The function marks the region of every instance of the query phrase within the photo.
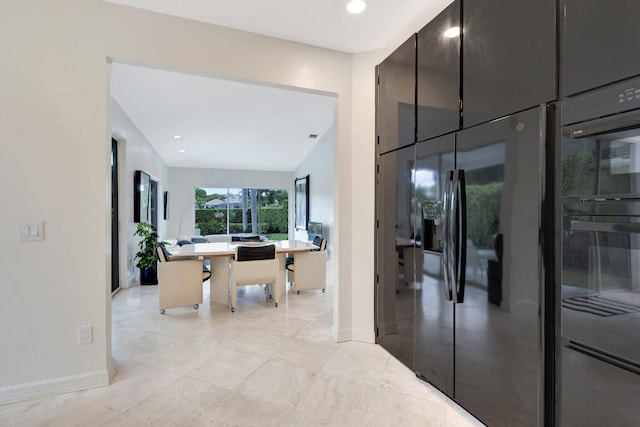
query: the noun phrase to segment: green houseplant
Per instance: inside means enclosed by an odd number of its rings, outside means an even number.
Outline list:
[[[140,270],[140,285],[153,285],[157,284],[157,278],[156,249],[158,236],[156,231],[156,227],[149,223],[145,222],[139,222],[134,235],[140,237],[141,239],[138,244],[139,250],[135,255],[136,265]]]

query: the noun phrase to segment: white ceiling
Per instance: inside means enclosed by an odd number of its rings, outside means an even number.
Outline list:
[[[358,15],[352,15],[346,12],[347,0],[242,0],[238,1],[220,0],[106,0],[111,2],[162,13],[298,42],[350,53],[358,53],[398,46],[412,34],[417,31],[447,6],[453,0],[366,0],[367,6],[364,12]]]
[[[117,63],[112,63],[111,95],[170,167],[186,167],[256,170],[294,171],[323,136],[333,127],[335,98],[330,96],[167,71]],[[309,138],[310,134],[318,135],[315,139]],[[181,139],[174,139],[174,135],[180,135]]]
[[[173,72],[130,65],[113,63],[111,95],[169,166],[255,170],[293,171],[333,125],[335,99],[324,95]],[[317,46],[352,53],[383,49],[399,45],[447,6],[452,0],[367,0],[367,9],[360,16],[346,13],[346,0],[243,0],[237,2],[214,0],[106,0],[111,2]],[[310,139],[309,134],[318,134],[317,139]],[[173,135],[181,135],[181,139],[174,140]]]

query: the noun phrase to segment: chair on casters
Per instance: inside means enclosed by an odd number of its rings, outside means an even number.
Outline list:
[[[211,277],[211,272],[203,266],[203,261],[200,259],[192,259],[176,261],[171,261],[170,255],[164,245],[158,244],[156,249],[158,262],[158,288],[160,313],[165,314],[165,309],[191,305],[197,310],[203,299],[203,292],[202,283]]]
[[[320,237],[320,236],[316,235],[313,240],[313,244],[319,247],[318,249],[314,249],[313,251],[324,251],[326,248],[326,239]],[[290,271],[293,272],[293,266],[292,269],[287,268],[294,263],[294,258],[292,257],[287,257],[285,261],[285,268]]]
[[[313,242],[314,246],[315,244],[319,248],[308,252],[303,252],[297,253],[291,262],[287,262],[286,267],[288,281],[292,282],[295,289],[299,295],[301,290],[318,289],[322,289],[322,293],[326,291],[326,239],[315,236]]]
[[[280,292],[278,279],[279,267],[279,262],[275,255],[275,244],[261,244],[257,245],[238,246],[234,257],[231,261],[231,265],[229,283],[229,290],[231,298],[231,311],[234,312],[237,306],[237,286],[263,284],[270,284],[275,285],[275,289],[271,290],[270,297],[273,295],[275,306],[278,306]]]

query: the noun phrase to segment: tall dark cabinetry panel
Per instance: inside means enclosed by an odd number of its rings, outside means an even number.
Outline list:
[[[547,205],[547,138],[554,133],[554,106],[548,103],[557,99],[556,40],[556,0],[456,0],[378,66],[376,190],[376,323],[378,344],[489,426],[539,426],[548,424],[551,417],[552,380],[545,352],[554,340],[542,318],[550,309],[548,282],[548,230],[554,230],[553,219],[542,213]],[[460,26],[462,33],[457,35],[444,31]]]
[[[376,96],[377,106],[376,129],[377,138],[376,183],[376,275],[377,279],[376,302],[376,324],[377,342],[409,367],[413,368],[413,306],[414,302],[413,275],[414,231],[412,225],[413,213],[411,209],[413,193],[412,175],[414,156],[415,130],[415,96],[416,38],[415,34],[377,67],[377,87]]]
[[[557,99],[556,78],[556,0],[474,0],[463,2],[463,127],[467,127]]]
[[[376,308],[377,342],[410,368],[414,367],[413,318],[414,305],[413,266],[416,249],[412,222],[415,215],[412,209],[413,189],[414,145],[378,156],[376,217],[378,222],[377,235],[377,279]]]
[[[640,74],[640,50],[638,46],[638,24],[640,20],[640,8],[637,0],[617,0],[613,1],[593,0],[564,0],[565,14],[563,37],[563,70],[562,75],[563,93],[567,96],[608,84]]]
[[[410,38],[397,49],[378,66],[377,111],[378,155],[395,149],[413,144],[415,140],[415,92],[416,40],[415,35]]]
[[[454,33],[446,33],[460,27],[460,1],[455,1],[428,24],[417,35],[417,142],[457,130],[460,125],[460,37]]]

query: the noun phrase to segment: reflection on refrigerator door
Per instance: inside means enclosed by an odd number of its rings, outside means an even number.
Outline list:
[[[465,170],[467,194],[467,283],[464,303],[455,305],[455,354],[455,399],[484,422],[491,426],[540,425],[543,417],[544,374],[542,356],[542,324],[541,319],[543,287],[540,231],[542,227],[542,181],[544,174],[544,137],[547,133],[545,126],[547,114],[546,107],[539,107],[459,132],[457,143],[457,168]]]
[[[409,367],[413,368],[414,349],[413,340],[414,268],[417,241],[412,223],[411,201],[413,196],[413,182],[412,178],[414,153],[414,147],[412,146],[381,155],[379,159],[377,216],[380,223],[378,229],[378,286],[376,306],[377,310],[378,343]]]
[[[454,169],[455,134],[450,134],[416,145],[416,162],[415,187],[417,211],[422,213],[422,220],[416,221],[417,232],[423,236],[423,262],[421,268],[423,275],[416,288],[415,321],[415,369],[418,376],[426,380],[453,398],[453,306],[449,284],[444,279],[443,253],[445,245],[444,217],[445,213],[448,172]]]
[[[422,210],[421,233],[433,232],[434,219],[428,214],[441,202],[443,224],[442,251],[436,245],[423,243],[425,276],[416,291],[416,370],[419,375],[453,398],[482,421],[492,426],[540,425],[543,415],[544,376],[542,358],[541,299],[543,295],[540,267],[542,252],[539,231],[542,227],[541,206],[544,144],[546,107],[539,107],[509,117],[418,144],[416,148],[416,198],[418,211]],[[439,259],[439,268],[433,268],[435,259]]]

